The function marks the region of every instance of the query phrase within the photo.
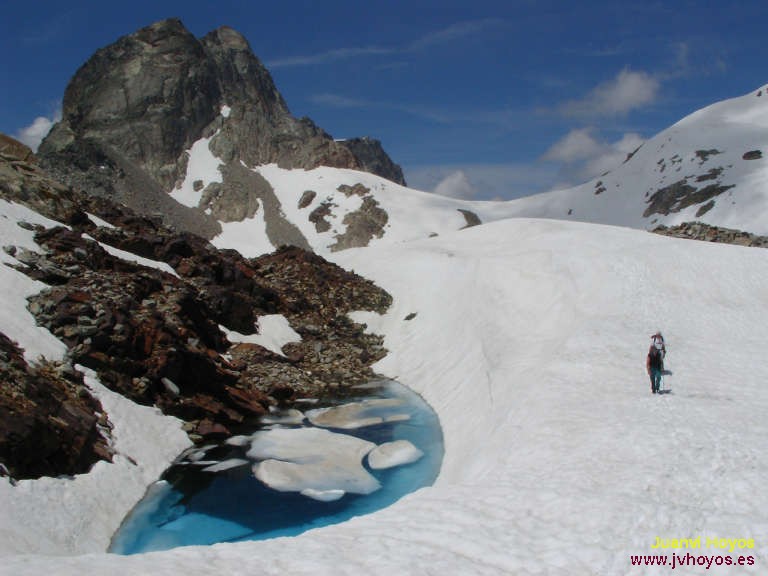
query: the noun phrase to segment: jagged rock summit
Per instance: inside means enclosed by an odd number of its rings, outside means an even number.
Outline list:
[[[220,222],[252,216],[258,199],[268,195],[269,184],[256,174],[240,168],[274,163],[283,168],[312,168],[326,166],[369,171],[404,185],[402,171],[385,153],[378,142],[369,138],[336,141],[307,118],[294,118],[265,67],[253,53],[246,39],[233,29],[224,26],[198,39],[177,19],[167,19],[141,29],[96,52],[73,76],[64,94],[62,119],[45,139],[38,152],[42,166],[65,183],[97,195],[113,198],[144,214],[161,214],[166,223],[213,238],[220,230]],[[221,163],[222,180],[203,191],[199,206],[184,206],[167,194],[185,178],[191,146],[205,138],[209,150]],[[281,242],[303,246],[297,231],[286,230]]]

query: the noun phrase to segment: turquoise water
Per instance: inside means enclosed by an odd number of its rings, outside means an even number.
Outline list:
[[[379,444],[396,440],[408,440],[424,453],[416,462],[382,470],[373,470],[364,462],[366,469],[381,483],[381,488],[367,495],[347,494],[335,501],[325,502],[306,497],[297,492],[283,492],[270,488],[255,477],[252,470],[253,461],[245,454],[250,446],[214,445],[181,458],[165,472],[161,480],[152,485],[113,537],[109,552],[121,554],[133,554],[190,545],[204,545],[298,535],[307,530],[336,523],[389,506],[406,494],[433,483],[439,472],[443,455],[443,439],[437,416],[421,397],[396,382],[388,381],[374,383],[362,390],[360,398],[348,399],[344,402],[366,398],[392,398],[403,400],[396,412],[409,415],[409,419],[351,429],[326,428],[333,432],[346,434]],[[216,473],[202,471],[206,466],[233,458],[249,460],[243,465]],[[301,425],[280,425],[284,428],[313,426],[305,419]],[[376,416],[376,409],[367,409],[365,416]]]

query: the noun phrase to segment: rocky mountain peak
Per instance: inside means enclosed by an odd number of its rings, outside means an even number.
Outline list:
[[[229,27],[223,26],[211,32],[202,38],[200,42],[216,69],[219,86],[223,99],[229,101],[224,103],[230,106],[241,100],[246,105],[251,104],[268,103],[263,111],[274,116],[288,115],[288,108],[274,83],[270,73],[253,52],[247,40],[240,33]]]
[[[205,42],[216,42],[227,49],[246,52],[251,52],[250,45],[244,36],[229,26],[222,26],[217,29],[209,33],[203,40]]]
[[[178,19],[167,19],[140,29],[97,51],[75,74],[65,91],[62,121],[56,125],[40,147],[41,165],[65,183],[93,194],[113,198],[143,213],[161,213],[169,224],[211,237],[219,228],[218,222],[204,212],[209,206],[175,206],[167,194],[185,177],[190,148],[203,137],[212,138],[208,147],[224,166],[243,163],[250,167],[272,163],[288,168],[313,168],[321,165],[366,170],[403,183],[402,173],[380,146],[351,146],[338,142],[308,119],[294,119],[267,69],[252,51],[247,40],[231,27],[220,27],[198,40]],[[225,179],[217,196],[225,199],[230,185]]]
[[[120,39],[113,44],[97,51],[76,73],[66,88],[63,104],[63,118],[40,147],[41,156],[55,158],[56,154],[68,148],[82,148],[82,141],[90,140],[100,148],[118,153],[126,159],[139,165],[164,187],[173,183],[178,176],[176,164],[179,155],[199,137],[203,130],[217,115],[216,103],[221,96],[215,68],[208,60],[204,49],[194,36],[185,29],[179,20],[173,19],[156,23]]]

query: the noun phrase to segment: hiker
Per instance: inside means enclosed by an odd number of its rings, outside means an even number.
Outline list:
[[[648,352],[646,363],[646,369],[650,378],[652,394],[659,393],[664,365],[664,358],[666,351],[664,340],[660,332],[658,332],[651,337],[652,342]]]

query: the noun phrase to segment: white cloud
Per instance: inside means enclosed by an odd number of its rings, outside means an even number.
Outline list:
[[[469,199],[476,196],[477,192],[464,171],[458,170],[444,177],[435,187],[433,191],[436,194],[454,198]]]
[[[645,72],[624,69],[613,79],[596,86],[588,95],[581,99],[568,101],[561,105],[559,109],[563,115],[573,117],[606,117],[619,116],[652,103],[656,100],[660,86],[659,80],[652,75]]]
[[[567,163],[571,163],[588,159],[599,153],[603,146],[593,137],[591,128],[584,128],[573,130],[560,140],[553,145],[545,154],[543,159]]]
[[[15,134],[15,138],[28,146],[35,152],[42,141],[55,123],[61,119],[61,113],[57,112],[53,118],[42,117],[38,117],[28,126],[21,129]]]
[[[562,185],[571,185],[581,183],[615,168],[625,161],[629,154],[633,153],[645,140],[638,133],[626,133],[618,140],[614,142],[607,142],[594,135],[594,128],[582,128],[573,130],[551,146],[549,150],[544,154],[543,159],[561,164],[560,177],[566,181]]]
[[[619,141],[605,145],[599,154],[589,159],[584,168],[583,173],[587,180],[619,166],[645,141],[638,133],[625,133]]]

